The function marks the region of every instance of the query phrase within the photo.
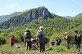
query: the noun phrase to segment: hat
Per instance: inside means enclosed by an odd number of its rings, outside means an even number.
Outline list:
[[[24,30],[26,31],[30,30],[28,29]]]
[[[32,30],[27,28],[26,29],[25,31]]]
[[[66,35],[68,32],[63,33]]]
[[[43,27],[44,26],[40,26],[39,29],[42,29]]]

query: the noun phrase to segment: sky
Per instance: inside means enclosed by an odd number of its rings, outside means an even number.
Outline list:
[[[26,10],[32,9],[33,8],[37,8],[43,6],[47,8],[50,12],[60,16],[74,16],[80,14],[78,13],[82,13],[82,0],[0,0],[0,16],[3,15],[7,15],[11,14],[15,12],[22,12]]]

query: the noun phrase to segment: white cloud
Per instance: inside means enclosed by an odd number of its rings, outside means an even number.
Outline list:
[[[7,10],[14,8],[18,5],[18,2],[16,2],[6,7],[6,9],[9,9]]]
[[[79,0],[75,0],[72,2],[78,3],[81,1]]]

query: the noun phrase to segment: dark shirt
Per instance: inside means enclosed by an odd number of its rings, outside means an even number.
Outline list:
[[[75,37],[75,42],[77,43],[81,43],[81,36],[78,34],[76,34]]]

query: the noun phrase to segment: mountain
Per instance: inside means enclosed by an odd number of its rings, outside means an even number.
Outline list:
[[[78,23],[77,23],[74,21],[70,19],[65,18],[57,15],[49,12],[47,8],[43,7],[37,7],[39,8],[35,8],[28,10],[24,11],[14,16],[9,18],[9,19],[4,22],[0,24],[0,28],[5,28],[16,27],[20,28],[19,27],[25,28],[23,27],[27,28],[26,27],[32,28],[36,28],[41,25],[46,26],[44,27],[54,28],[58,28],[67,29],[71,29],[78,26],[80,24]]]
[[[21,12],[15,12],[9,15],[6,15],[0,16],[0,22],[3,22],[11,17],[12,17],[20,13]]]
[[[65,18],[70,19],[74,17],[71,16],[62,16]]]
[[[42,6],[42,7],[35,8],[28,10],[25,11],[20,13],[19,14],[9,18],[8,20],[2,23],[1,22],[0,28],[4,27],[5,25],[5,29],[7,27],[8,28],[12,25],[18,26],[16,25],[22,25],[26,23],[31,22],[31,21],[36,19],[45,20],[48,18],[53,18],[51,14],[48,10],[48,9]]]

